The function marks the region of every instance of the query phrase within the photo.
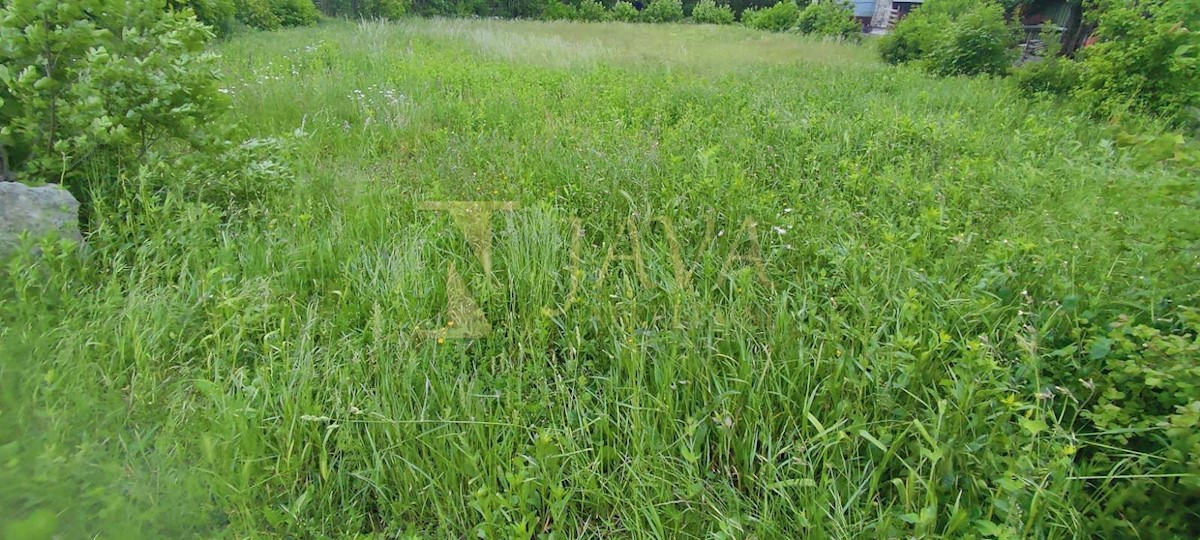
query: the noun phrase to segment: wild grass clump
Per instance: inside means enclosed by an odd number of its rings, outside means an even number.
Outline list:
[[[316,29],[242,35],[220,45],[221,89],[236,110],[226,152],[123,171],[119,190],[100,193],[85,251],[50,243],[0,265],[0,530],[13,537],[534,537],[871,538],[1192,537],[1199,526],[1196,433],[1197,184],[1191,171],[1137,162],[1105,125],[992,79],[942,78],[873,63],[852,45],[727,27],[434,20],[321,25]],[[490,217],[490,265],[461,216],[429,208],[426,201],[511,201]],[[492,331],[468,340],[446,336],[470,320],[450,315],[465,290]]]

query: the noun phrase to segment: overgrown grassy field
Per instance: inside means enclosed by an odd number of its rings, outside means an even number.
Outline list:
[[[1200,222],[1196,179],[1181,170],[1137,167],[1107,126],[1072,115],[1060,104],[1031,102],[997,79],[936,79],[878,63],[869,47],[736,28],[435,20],[388,24],[329,23],[309,30],[245,35],[218,45],[227,91],[247,137],[286,137],[289,150],[259,168],[292,167],[291,184],[245,186],[234,205],[222,205],[146,190],[125,201],[100,199],[83,255],[54,250],[10,262],[0,292],[0,518],[6,538],[82,537],[455,538],[954,538],[1187,537],[1198,524],[1195,454],[1162,441],[1194,441],[1194,427],[1105,420],[1103,403],[1127,412],[1135,398],[1173,414],[1179,368],[1121,381],[1110,362],[1133,359],[1149,369],[1194,362]],[[491,216],[491,277],[449,212],[423,209],[426,201],[514,201],[520,208]],[[446,306],[449,265],[454,265],[492,330],[484,337],[455,340]]]

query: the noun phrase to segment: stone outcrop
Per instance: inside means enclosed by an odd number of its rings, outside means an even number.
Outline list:
[[[27,232],[32,238],[40,238],[56,232],[59,238],[81,241],[81,236],[78,224],[79,202],[66,190],[53,184],[34,187],[12,182],[0,182],[0,253],[8,251],[18,243],[21,235]]]

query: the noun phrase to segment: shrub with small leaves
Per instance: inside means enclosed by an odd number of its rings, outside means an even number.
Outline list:
[[[599,1],[595,0],[581,0],[577,9],[578,15],[578,19],[584,21],[603,21],[608,19],[609,13]]]
[[[799,9],[794,0],[781,0],[773,6],[765,9],[748,9],[743,12],[742,20],[745,25],[752,28],[776,32],[781,32],[789,29],[796,24],[799,16]]]
[[[624,22],[636,22],[639,17],[639,13],[636,7],[632,3],[621,0],[615,3],[611,9],[611,19]]]
[[[579,17],[579,13],[576,7],[556,0],[552,0],[542,13],[542,18],[546,20],[577,20]]]
[[[861,37],[862,25],[854,19],[851,5],[841,0],[827,0],[810,4],[800,12],[795,28],[801,33],[844,38],[849,39]]]
[[[1195,0],[1111,0],[1093,2],[1093,18],[1098,24],[1095,35],[1099,40],[1096,44],[1081,51],[1082,77],[1075,96],[1100,114],[1114,115],[1126,110],[1155,114],[1178,121],[1186,121],[1200,105],[1200,31],[1200,11]]]
[[[236,0],[236,17],[239,22],[253,28],[263,30],[274,30],[280,28],[282,23],[274,12],[268,0]]]
[[[1078,84],[1080,74],[1078,64],[1073,60],[1058,56],[1061,49],[1061,30],[1050,21],[1046,21],[1040,32],[1039,39],[1045,46],[1039,58],[1034,58],[1012,71],[1013,79],[1019,88],[1028,93],[1044,93],[1058,95],[1068,95]]]
[[[894,31],[880,40],[879,48],[882,58],[889,63],[918,62],[921,67],[930,72],[941,75],[1001,74],[1006,72],[1014,59],[1012,48],[1016,38],[1006,22],[1003,6],[993,0],[979,2],[964,0],[931,0],[899,23]]]
[[[976,0],[929,0],[900,21],[893,31],[879,39],[879,51],[883,60],[888,63],[897,64],[912,62],[927,57],[942,38],[944,30],[952,25],[953,21],[967,12],[977,4]]]
[[[733,24],[735,17],[733,11],[728,5],[718,4],[713,0],[702,0],[692,8],[692,20],[697,23],[704,24],[715,24],[722,25]]]
[[[280,22],[281,26],[288,27],[307,26],[315,24],[320,19],[320,13],[311,0],[270,0],[270,7]]]
[[[1005,20],[1003,8],[999,3],[985,2],[969,10],[942,31],[926,59],[925,66],[929,72],[941,75],[967,75],[986,74],[999,75],[1008,72],[1014,59],[1015,37]]]
[[[235,19],[236,7],[233,0],[169,0],[166,5],[171,9],[191,9],[199,21],[209,26],[217,36],[227,36],[232,30]]]
[[[1152,527],[1163,538],[1192,537],[1200,521],[1190,509],[1200,497],[1200,363],[1200,310],[1182,307],[1152,326],[1121,316],[1100,328],[1093,328],[1075,355],[1075,344],[1064,350],[1079,360],[1076,372],[1056,374],[1061,380],[1078,381],[1082,408],[1077,432],[1085,433],[1083,449],[1076,458],[1083,476],[1097,478],[1087,491],[1096,501],[1089,519],[1095,529],[1108,532],[1105,537],[1118,537],[1122,531]],[[1174,496],[1162,496],[1163,489]]]
[[[320,0],[317,5],[323,14],[333,17],[347,17],[353,19],[379,19],[396,20],[408,13],[409,3],[404,0]]]
[[[681,0],[652,0],[648,6],[641,13],[641,20],[653,23],[663,23],[676,22],[683,19],[683,8]]]

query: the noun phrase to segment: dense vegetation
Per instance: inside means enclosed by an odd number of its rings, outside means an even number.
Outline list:
[[[95,537],[454,538],[1198,537],[1200,525],[1200,190],[1175,118],[1150,105],[1118,106],[1132,118],[1110,124],[999,78],[942,77],[879,63],[864,45],[733,27],[479,21],[329,22],[313,28],[239,34],[205,51],[207,32],[180,5],[153,0],[13,0],[0,11],[0,154],[25,183],[65,180],[88,205],[86,250],[49,241],[0,263],[0,536],[7,538]],[[997,11],[989,6],[948,15],[915,63],[945,74],[969,73]],[[466,200],[518,203],[492,216],[490,265],[455,217],[424,203]],[[1124,18],[1102,34],[1146,37],[1123,53],[1145,59],[1192,34]],[[1106,93],[1188,105],[1191,85],[1147,83]],[[1100,75],[1115,46],[1078,60],[1077,88],[1096,89]],[[491,330],[471,339],[454,339],[475,312],[451,306],[466,290]],[[656,0],[662,21],[688,12],[679,1]],[[814,24],[837,18],[778,7]],[[1143,142],[1180,141],[1164,156]],[[1169,60],[1171,76],[1191,64]]]
[[[1076,60],[1057,56],[1061,37],[1050,20],[1041,34],[1050,47],[1044,61],[1024,65],[1015,72],[1017,83],[1026,90],[1068,96],[1098,116],[1114,117],[1129,113],[1155,115],[1181,125],[1200,125],[1200,31],[1200,7],[1195,0],[1093,0],[1086,3],[1085,17],[1094,27],[1095,44],[1080,51]],[[1004,19],[1023,4],[973,0],[929,0],[880,41],[881,58],[892,64],[912,63],[939,75],[1008,74],[1014,59],[1013,42],[1015,35]]]

